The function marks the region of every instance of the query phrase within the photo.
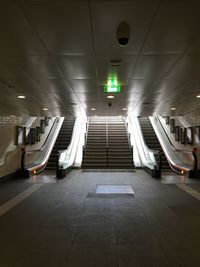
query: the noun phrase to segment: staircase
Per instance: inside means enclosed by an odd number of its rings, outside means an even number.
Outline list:
[[[110,168],[121,169],[125,168],[132,169],[134,166],[133,162],[132,151],[129,144],[127,134],[126,127],[122,118],[123,117],[91,117],[88,129],[86,146],[84,152],[82,166],[84,168]]]
[[[73,129],[75,121],[75,118],[73,117],[68,117],[64,119],[64,120],[61,128],[54,146],[50,156],[48,162],[46,166],[46,170],[56,170],[57,159],[57,155],[59,150],[65,150],[69,146],[71,139]]]
[[[157,137],[150,121],[148,117],[138,117],[143,134],[145,142],[148,148],[151,149],[155,150],[160,151],[161,155],[161,171],[168,172],[172,171],[172,170],[163,151],[159,141]]]

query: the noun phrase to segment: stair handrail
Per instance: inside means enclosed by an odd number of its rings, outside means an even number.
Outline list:
[[[127,136],[128,141],[130,150],[132,151],[133,150],[133,146],[131,144],[130,137],[131,139],[130,133],[128,131],[128,123],[123,115],[123,120],[125,125]]]
[[[87,141],[88,137],[89,126],[91,119],[91,117],[87,117],[86,127],[85,138],[83,149],[83,154],[86,148]]]
[[[106,115],[106,158],[107,168],[108,166],[108,156],[109,146],[108,131],[108,118]]]

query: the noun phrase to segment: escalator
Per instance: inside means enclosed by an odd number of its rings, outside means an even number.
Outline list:
[[[48,162],[46,166],[46,170],[56,170],[57,158],[58,153],[59,151],[67,149],[70,143],[73,129],[75,121],[75,118],[73,117],[68,117],[64,119],[63,123],[58,136],[56,140],[55,144],[50,155]]]
[[[155,150],[160,152],[161,162],[161,171],[164,172],[168,172],[172,171],[172,170],[163,151],[163,150],[157,137],[150,121],[148,117],[138,117],[139,121],[142,131],[144,139],[146,144],[149,149]]]

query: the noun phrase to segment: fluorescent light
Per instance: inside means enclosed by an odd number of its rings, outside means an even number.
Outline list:
[[[92,108],[89,110],[94,111],[96,110],[96,108]]]
[[[195,96],[198,98],[200,98],[200,95]]]
[[[18,95],[17,98],[21,99],[25,99],[27,97],[23,95]]]
[[[48,111],[48,108],[43,108],[43,111]]]
[[[127,111],[129,109],[125,108],[122,108],[123,111]]]
[[[111,95],[108,95],[107,98],[109,99],[113,99],[115,97]]]
[[[176,108],[174,107],[172,107],[171,110],[176,110]]]

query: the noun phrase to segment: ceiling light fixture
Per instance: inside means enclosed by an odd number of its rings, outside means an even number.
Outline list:
[[[96,111],[96,108],[92,108],[89,110],[93,111]]]
[[[112,95],[108,95],[107,98],[109,99],[113,99],[115,97]]]
[[[200,98],[200,95],[195,96],[198,98]]]
[[[172,107],[171,110],[176,110],[176,108],[174,107]]]
[[[17,98],[21,99],[25,99],[27,97],[23,95],[18,95]]]
[[[48,111],[48,108],[43,108],[43,111]]]
[[[129,109],[125,108],[122,108],[123,111],[127,111]]]

